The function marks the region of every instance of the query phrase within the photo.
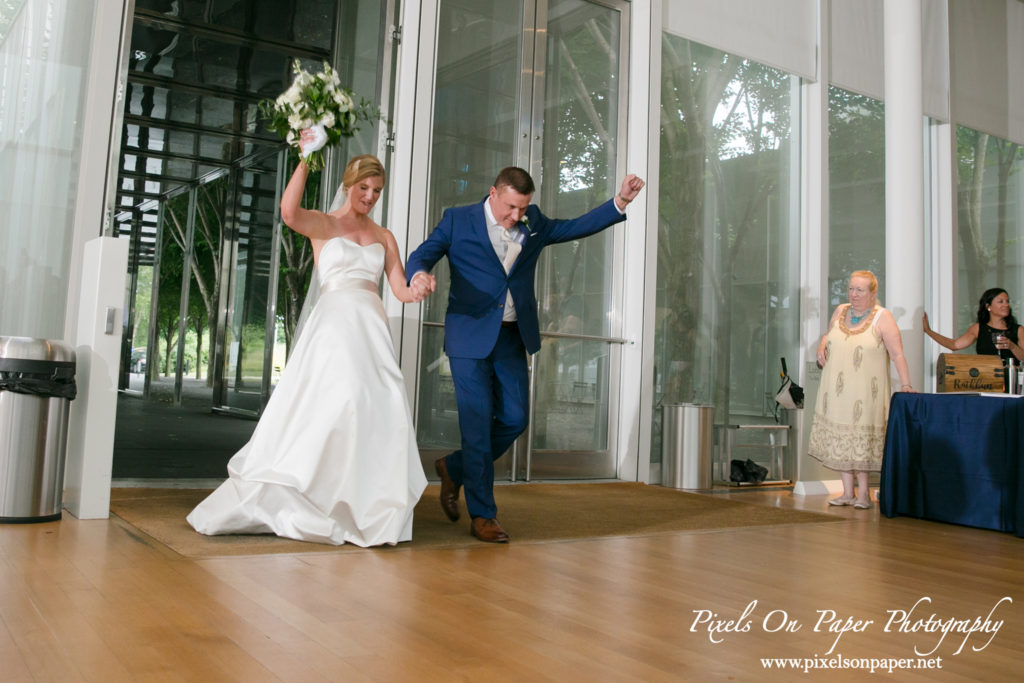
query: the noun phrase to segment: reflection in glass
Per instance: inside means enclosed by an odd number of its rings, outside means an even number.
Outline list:
[[[428,326],[423,328],[420,385],[420,395],[425,398],[419,402],[417,425],[419,447],[426,461],[430,461],[459,447],[461,442],[454,386],[447,358],[443,351],[443,328],[438,326]]]
[[[118,233],[132,235],[132,245],[152,243],[155,227],[136,217],[149,206],[160,207],[167,255],[133,257],[134,309],[133,340],[124,349],[126,384],[136,389],[145,345],[146,370],[167,398],[166,385],[180,377],[183,396],[197,412],[237,408],[254,417],[284,368],[290,328],[304,297],[310,267],[307,238],[290,261],[275,234],[276,193],[295,165],[277,164],[282,143],[258,114],[257,102],[280,95],[292,80],[292,63],[297,59],[314,71],[326,60],[336,67],[344,82],[380,106],[391,100],[381,85],[390,55],[390,22],[381,0],[276,0],[272,2],[135,0],[124,99],[124,127],[117,185]],[[378,152],[379,124],[365,125],[359,134],[334,151],[342,166],[349,153]],[[178,339],[163,330],[172,309],[178,315],[183,282],[189,295],[180,366],[176,369]],[[305,206],[319,207],[319,177],[307,183],[313,197]],[[146,330],[147,296],[161,306]],[[185,247],[187,225],[193,225],[193,248]],[[176,465],[160,469],[159,476],[170,476]],[[181,458],[180,472],[189,471],[188,458]],[[163,278],[178,278],[173,285],[163,285]],[[189,210],[188,195],[193,195],[195,210]]]
[[[499,170],[513,163],[516,157],[516,135],[519,110],[522,40],[522,2],[481,2],[477,0],[445,0],[440,6],[435,105],[428,218],[432,226],[439,220],[445,208],[483,201]],[[437,291],[424,302],[424,320],[442,322],[448,294],[447,261],[441,261],[433,272],[438,281]]]
[[[784,72],[665,33],[662,42],[662,114],[655,348],[655,409],[652,436],[652,461],[661,461],[661,404],[678,403],[714,405],[716,423],[771,421],[781,357],[795,358],[798,346],[799,246],[799,215],[794,201],[798,168],[794,157],[798,80]]]
[[[154,270],[153,265],[139,265],[135,276],[138,285],[134,290],[135,296],[133,306],[134,316],[126,333],[126,344],[128,348],[127,377],[121,388],[137,393],[145,392],[145,379],[148,359],[149,327],[151,308],[152,285]]]
[[[331,47],[331,27],[336,0],[276,0],[272,2],[255,2],[240,0],[222,0],[218,2],[210,2],[154,0],[135,0],[136,13],[161,16],[182,20],[193,24],[210,25],[226,32],[236,33],[240,32],[256,34],[264,39],[283,41],[300,41],[307,45],[327,49]]]
[[[155,334],[154,343],[150,345],[154,355],[146,358],[146,369],[150,377],[150,391],[164,400],[169,400],[173,393],[173,386],[176,373],[176,362],[181,304],[182,284],[184,269],[184,231],[187,223],[190,204],[190,192],[182,192],[165,201],[163,228],[161,232],[160,261],[158,269],[157,303],[154,309],[153,327]]]
[[[534,360],[536,376],[537,405],[533,418],[535,427],[534,452],[544,450],[569,451],[605,451],[608,446],[608,392],[611,345],[606,342],[547,338]],[[615,476],[613,467],[605,476]]]
[[[579,0],[558,0],[551,3],[545,86],[545,110],[542,178],[538,179],[540,206],[546,215],[566,218],[581,215],[610,198],[616,192],[618,104],[617,99],[619,56],[613,47],[619,44],[619,14]],[[609,312],[613,307],[613,275],[615,230],[608,230],[581,240],[546,248],[538,265],[537,292],[541,329],[604,336],[611,335]]]
[[[555,0],[549,5],[544,86],[544,129],[538,203],[547,216],[575,217],[608,200],[617,191],[619,106],[620,38],[621,14],[608,8],[579,0]],[[555,477],[615,477],[614,455],[608,451],[610,398],[616,393],[610,383],[612,365],[618,359],[618,347],[612,343],[548,337],[534,360],[535,390],[533,411],[532,476]],[[619,230],[609,229],[587,238],[549,247],[541,255],[537,271],[538,312],[542,331],[607,337],[619,334],[619,319],[613,315],[620,289],[615,277],[615,246],[622,238]],[[558,451],[558,455],[546,458],[544,451]]]
[[[227,321],[224,354],[225,361],[223,405],[257,412],[261,406],[261,400],[267,325],[267,308],[272,286],[277,282],[271,278],[272,250],[277,247],[274,237],[275,202],[277,195],[276,155],[268,155],[261,163],[236,173],[237,189],[232,207],[236,226],[234,248],[231,258],[233,272]]]

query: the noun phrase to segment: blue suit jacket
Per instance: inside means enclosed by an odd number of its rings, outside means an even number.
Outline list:
[[[528,353],[533,354],[540,350],[540,335],[534,282],[536,265],[540,253],[545,245],[573,240],[593,234],[624,220],[625,216],[609,200],[583,216],[569,220],[549,219],[532,203],[527,210],[529,236],[510,272],[506,274],[488,235],[483,203],[447,209],[427,240],[410,255],[406,269],[409,279],[419,271],[430,271],[443,256],[448,256],[451,278],[448,305],[445,318],[445,352],[452,357],[485,358],[493,349],[499,333],[506,300],[506,292],[511,291],[518,321],[518,328]]]

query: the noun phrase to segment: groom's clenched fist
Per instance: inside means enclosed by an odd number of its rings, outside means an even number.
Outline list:
[[[624,178],[619,192],[615,198],[616,205],[620,210],[624,211],[627,205],[635,198],[645,185],[644,181],[634,174],[629,174]]]

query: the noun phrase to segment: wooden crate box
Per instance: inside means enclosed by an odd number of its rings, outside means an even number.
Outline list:
[[[941,353],[937,362],[937,393],[960,392],[991,392],[1000,393],[1004,391],[1004,378],[1005,370],[1000,356],[965,354]]]

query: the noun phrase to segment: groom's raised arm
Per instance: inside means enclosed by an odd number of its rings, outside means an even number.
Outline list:
[[[634,174],[629,174],[623,181],[619,191],[613,198],[605,202],[578,218],[565,220],[549,220],[549,242],[556,243],[578,239],[601,231],[624,220],[626,207],[638,194],[646,183]]]

